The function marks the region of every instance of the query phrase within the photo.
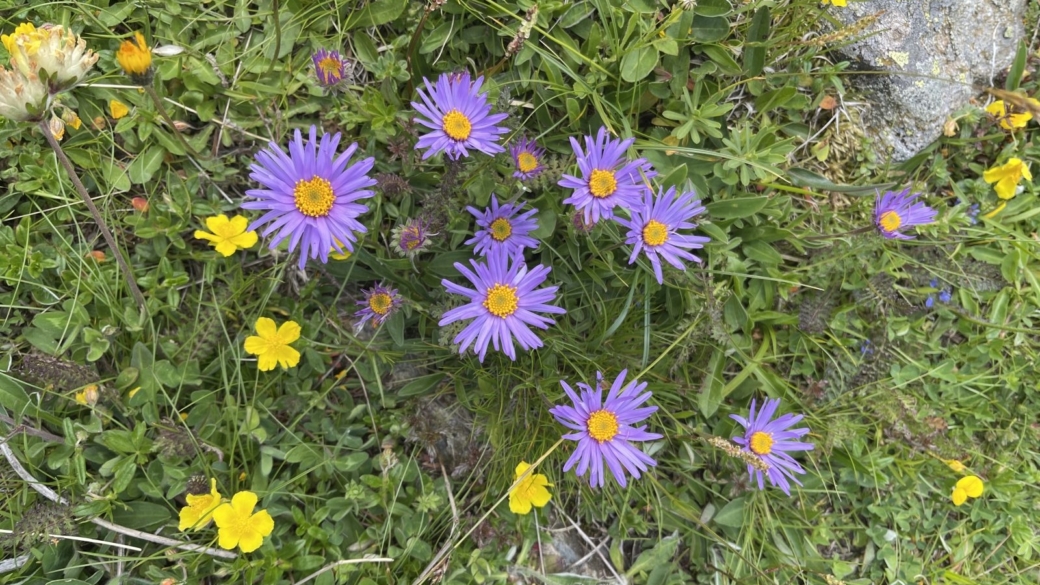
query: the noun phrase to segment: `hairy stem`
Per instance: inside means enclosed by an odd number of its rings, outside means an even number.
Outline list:
[[[143,86],[154,103],[159,114],[171,129],[184,149],[186,154],[196,156],[200,156],[190,144],[186,140],[178,129],[162,104],[162,100],[157,93],[151,83]]]
[[[126,260],[97,208],[94,204],[71,162],[52,133],[46,121],[40,121],[39,126],[61,165],[65,168],[76,190],[88,208],[117,262],[138,305],[142,310],[147,311],[145,299],[134,278]]]

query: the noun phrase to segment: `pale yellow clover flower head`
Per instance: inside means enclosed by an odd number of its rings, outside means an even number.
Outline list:
[[[1032,177],[1028,165],[1016,157],[1012,157],[1004,164],[986,170],[982,176],[986,183],[996,183],[995,190],[1000,199],[1008,200],[1016,196],[1017,186],[1023,178],[1032,182]]]
[[[0,116],[18,122],[40,119],[47,108],[49,99],[47,88],[35,74],[27,76],[17,70],[7,70],[0,66]]]
[[[258,367],[260,371],[271,371],[278,365],[285,369],[294,367],[299,363],[300,353],[289,345],[299,339],[301,332],[300,325],[290,320],[278,327],[272,319],[261,316],[256,322],[256,336],[250,336],[246,338],[244,348],[247,353],[258,356]]]
[[[962,478],[957,482],[951,495],[951,499],[956,506],[962,505],[969,497],[973,498],[977,498],[981,496],[984,490],[984,485],[982,481],[978,476],[970,475]]]
[[[126,116],[129,112],[129,106],[118,100],[113,99],[109,101],[109,111],[112,118],[118,120]]]
[[[257,243],[258,237],[255,231],[246,231],[248,220],[243,216],[236,216],[230,219],[224,214],[206,218],[206,224],[211,233],[200,230],[194,231],[194,238],[208,240],[218,253],[228,258],[240,249],[248,249]]]
[[[56,94],[72,87],[82,79],[98,60],[98,54],[86,48],[86,42],[76,34],[60,25],[45,24],[37,29],[32,23],[24,23],[19,25],[11,35],[4,35],[0,38],[11,56],[11,65],[27,77],[35,75],[45,82],[51,94]]]
[[[1033,117],[1032,113],[1028,111],[1008,114],[1006,103],[1002,100],[996,100],[984,109],[987,112],[1000,120],[1000,126],[1006,130],[1012,130],[1024,128]],[[1040,107],[1040,101],[1034,98],[1028,98],[1028,101]]]
[[[265,509],[254,514],[253,511],[258,501],[256,493],[245,491],[235,493],[230,504],[226,503],[217,508],[213,514],[213,519],[218,528],[218,545],[222,548],[229,550],[239,547],[243,553],[253,552],[261,546],[264,538],[272,533],[274,526],[273,519]]]
[[[179,531],[185,531],[189,529],[196,530],[207,526],[213,517],[213,513],[222,503],[222,496],[217,489],[215,478],[211,478],[211,491],[206,494],[187,494],[186,499],[187,505],[179,511]]]
[[[547,488],[552,486],[545,475],[531,473],[518,484],[514,489],[509,492],[509,507],[512,512],[522,515],[530,513],[533,507],[543,507],[551,500],[551,495]],[[518,479],[531,467],[528,463],[521,461],[515,469],[515,476],[514,483]]]

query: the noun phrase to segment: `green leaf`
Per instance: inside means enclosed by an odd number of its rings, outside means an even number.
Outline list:
[[[766,48],[763,43],[768,39],[771,16],[769,7],[763,6],[756,10],[745,42],[744,57],[744,72],[750,77],[758,76],[763,72],[766,53]]]
[[[621,76],[623,80],[632,83],[640,81],[649,75],[657,65],[659,56],[657,51],[652,45],[631,50],[624,55],[621,64]]]
[[[675,555],[679,545],[679,537],[677,531],[671,535],[661,540],[651,549],[642,553],[625,573],[626,577],[632,577],[642,572],[648,572],[652,570],[656,567],[671,562]]]
[[[875,195],[877,191],[883,191],[896,186],[895,182],[857,186],[843,186],[835,184],[821,175],[802,168],[795,167],[787,170],[786,174],[795,185],[817,189],[859,195]]]
[[[25,415],[31,415],[36,409],[32,406],[28,395],[21,386],[21,385],[6,376],[0,375],[0,406],[13,414],[16,420]]]
[[[366,35],[353,35],[353,44],[355,53],[359,60],[366,68],[377,63],[378,59],[378,51],[373,41]]]
[[[403,312],[399,310],[395,310],[390,316],[385,323],[387,329],[396,347],[401,347],[404,343],[404,328],[405,322]]]
[[[438,373],[417,378],[404,385],[398,392],[399,397],[406,397],[413,396],[425,393],[437,386],[447,375],[443,373]]]
[[[693,21],[690,34],[693,40],[704,43],[712,43],[721,41],[728,37],[730,32],[728,20],[724,17],[712,16],[705,16],[698,14]]]
[[[1011,91],[1015,91],[1019,88],[1023,73],[1027,62],[1028,49],[1023,39],[1019,44],[1014,60],[1009,70],[1005,85],[1006,90]]]
[[[134,184],[144,184],[151,180],[154,175],[159,169],[161,165],[165,151],[161,146],[152,146],[135,158],[127,170],[129,180]]]
[[[153,503],[141,501],[131,501],[124,507],[113,509],[112,520],[117,524],[135,529],[145,529],[157,527],[169,521],[172,515],[167,507]]]
[[[744,497],[739,497],[727,503],[718,513],[713,519],[717,524],[728,527],[738,528],[743,525],[743,519],[745,503]]]
[[[765,196],[753,197],[715,201],[705,205],[709,217],[713,219],[720,219],[724,220],[748,217],[762,210],[769,203],[769,197]]]
[[[699,401],[699,407],[705,418],[710,418],[716,411],[724,397],[722,393],[725,385],[722,375],[725,366],[724,349],[716,348],[711,357],[707,367],[707,374],[703,380]]]
[[[348,24],[345,28],[348,30],[355,28],[366,28],[386,24],[401,16],[407,6],[407,0],[376,0],[367,4],[360,12],[360,17],[355,21]]]
[[[694,9],[694,13],[699,16],[712,17],[723,16],[730,13],[732,9],[729,0],[699,0]]]
[[[546,208],[537,215],[538,227],[528,234],[535,239],[541,240],[549,237],[555,229],[557,218],[556,212],[552,209]]]

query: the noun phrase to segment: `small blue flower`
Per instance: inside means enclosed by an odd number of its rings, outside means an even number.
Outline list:
[[[928,308],[932,308],[935,300],[933,295],[929,294],[925,302],[925,306]]]
[[[929,286],[932,288],[938,288],[938,283],[937,279],[933,278],[929,281]]]
[[[945,303],[949,303],[952,297],[951,290],[945,289],[939,293],[939,298],[940,302]]]
[[[870,339],[864,339],[861,344],[860,349],[861,355],[865,356],[867,355],[871,355],[875,352]]]

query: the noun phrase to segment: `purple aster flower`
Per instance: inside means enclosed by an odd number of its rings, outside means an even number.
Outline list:
[[[524,181],[531,179],[543,172],[545,168],[542,162],[545,153],[544,149],[540,148],[533,140],[530,141],[523,135],[520,139],[510,146],[510,152],[517,169],[513,174],[514,177]]]
[[[549,410],[559,423],[576,432],[563,435],[564,439],[577,441],[577,447],[563,467],[564,473],[577,465],[575,475],[582,476],[590,469],[589,479],[591,487],[601,487],[605,484],[604,461],[618,483],[623,487],[627,486],[626,472],[637,479],[651,466],[655,466],[657,462],[631,443],[637,441],[649,441],[663,438],[660,434],[645,432],[646,424],[637,428],[631,425],[644,420],[657,410],[657,406],[641,406],[652,397],[651,391],[643,392],[648,383],[633,380],[625,386],[627,370],[623,370],[614,381],[604,402],[602,395],[602,374],[597,372],[596,389],[579,382],[580,397],[563,379],[561,385],[574,406],[555,406]]]
[[[289,238],[289,252],[301,247],[299,265],[302,270],[308,258],[317,258],[326,264],[330,250],[354,252],[353,243],[357,241],[356,233],[366,233],[366,229],[356,218],[368,210],[367,206],[356,201],[373,196],[374,192],[365,188],[376,184],[368,175],[375,161],[371,156],[354,164],[348,164],[358,145],[354,142],[336,157],[336,150],[341,137],[340,133],[323,135],[319,144],[316,136],[317,128],[311,125],[308,141],[304,142],[298,129],[290,142],[288,155],[273,142],[255,155],[257,164],[252,164],[250,178],[265,187],[246,191],[246,195],[258,200],[242,203],[242,208],[268,211],[247,228],[251,231],[269,223],[261,235],[265,237],[273,232],[279,231],[269,245],[272,250],[284,239]]]
[[[433,130],[418,139],[415,149],[427,148],[422,160],[444,151],[450,159],[456,160],[461,156],[469,157],[468,149],[475,149],[491,156],[504,150],[497,142],[500,134],[506,133],[507,129],[496,125],[507,117],[505,113],[491,114],[491,106],[488,102],[487,95],[478,93],[485,78],[481,77],[471,84],[469,73],[447,75],[442,73],[434,86],[424,78],[427,93],[419,87],[418,94],[423,103],[411,102],[412,107],[423,117],[415,117],[414,121]]]
[[[474,252],[482,257],[490,251],[501,248],[510,254],[524,249],[537,247],[538,241],[528,235],[532,231],[537,229],[537,220],[532,218],[537,212],[537,208],[517,215],[524,206],[508,203],[500,206],[496,196],[492,194],[491,207],[482,212],[473,207],[467,207],[468,211],[476,217],[476,224],[483,229],[477,230],[473,238],[466,241],[466,245],[475,244]]]
[[[347,64],[338,51],[329,51],[323,48],[312,54],[312,59],[319,84],[326,88],[333,87],[342,81],[346,74]]]
[[[636,205],[630,208],[631,220],[617,219],[618,223],[629,228],[626,243],[634,246],[629,265],[633,264],[642,250],[652,264],[658,284],[663,284],[661,258],[679,270],[686,270],[682,260],[700,262],[699,258],[687,250],[702,248],[710,239],[706,237],[678,234],[679,229],[693,229],[697,225],[689,220],[706,210],[696,198],[696,193],[691,191],[676,198],[675,188],[671,187],[666,191],[662,190],[656,198],[648,188],[645,192],[642,205]]]
[[[644,180],[657,176],[651,165],[643,157],[629,162],[625,153],[634,142],[634,137],[623,140],[611,140],[606,127],[601,127],[595,137],[585,136],[586,151],[584,153],[575,137],[570,139],[582,177],[577,177],[565,174],[558,184],[563,187],[573,189],[573,194],[562,202],[574,206],[585,215],[586,221],[591,222],[613,218],[613,208],[619,205],[628,208],[638,204],[640,195],[647,187]]]
[[[548,304],[554,300],[557,286],[534,289],[544,282],[551,268],[540,264],[529,272],[521,254],[509,255],[503,250],[494,250],[481,262],[470,260],[473,272],[460,263],[454,263],[455,268],[474,285],[474,289],[463,287],[444,279],[442,283],[449,293],[463,295],[469,298],[469,303],[445,313],[439,323],[440,327],[461,320],[472,320],[454,339],[453,343],[460,344],[460,354],[472,345],[482,363],[490,343],[515,361],[514,337],[524,351],[540,347],[544,342],[530,330],[529,326],[545,329],[556,321],[534,313],[566,314],[564,309]]]
[[[430,232],[430,222],[423,218],[411,218],[401,225],[394,228],[391,234],[392,241],[398,254],[409,258],[413,258],[424,251],[429,243],[429,238],[438,234]]]
[[[790,495],[790,481],[802,485],[794,476],[795,473],[804,475],[805,471],[787,452],[814,450],[814,444],[796,441],[810,432],[807,427],[788,429],[803,419],[803,415],[786,414],[772,421],[780,403],[780,399],[767,399],[756,417],[756,400],[752,401],[748,419],[735,415],[729,415],[746,429],[743,437],[733,437],[734,442],[743,446],[745,451],[753,453],[768,466],[767,476],[772,485],[779,486],[785,494]],[[759,489],[764,489],[763,472],[748,464],[748,470],[752,477],[757,479]]]
[[[910,194],[910,188],[898,193],[888,191],[882,196],[879,191],[876,199],[875,222],[884,237],[891,239],[913,239],[912,236],[906,236],[898,230],[918,225],[929,224],[935,220],[937,212],[923,203],[916,201],[920,194]]]
[[[354,315],[357,319],[353,327],[358,333],[370,319],[374,326],[381,325],[397,308],[403,300],[398,296],[398,291],[379,284],[371,289],[362,291],[365,295],[363,300],[358,300],[357,304],[364,307]]]

